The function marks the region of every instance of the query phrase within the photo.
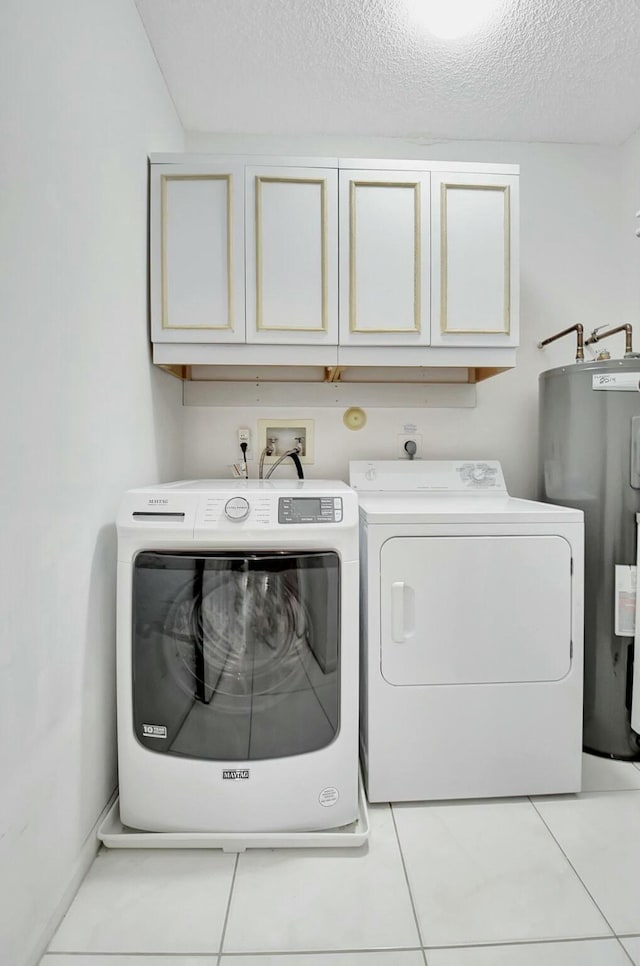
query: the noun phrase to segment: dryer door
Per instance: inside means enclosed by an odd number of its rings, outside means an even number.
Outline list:
[[[558,680],[568,673],[571,662],[571,556],[569,543],[559,536],[484,536],[396,537],[386,540],[381,549],[381,670],[386,681],[393,685],[460,684]]]

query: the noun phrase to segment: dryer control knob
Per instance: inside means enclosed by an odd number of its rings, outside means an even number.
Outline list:
[[[484,481],[487,477],[487,468],[485,467],[476,465],[471,471],[471,476],[472,480],[477,481]]]
[[[247,499],[243,497],[233,497],[225,503],[224,512],[228,519],[236,522],[240,522],[246,519],[250,512],[250,505]]]

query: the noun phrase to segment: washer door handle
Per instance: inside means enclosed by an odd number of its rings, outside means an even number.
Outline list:
[[[414,635],[414,600],[413,589],[403,581],[394,581],[391,585],[391,627],[392,639],[398,643],[403,643]]]

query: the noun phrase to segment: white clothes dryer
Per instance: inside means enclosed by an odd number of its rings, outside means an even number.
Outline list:
[[[358,816],[358,515],[356,494],[341,481],[215,480],[178,482],[127,492],[118,513],[117,657],[118,746],[121,820],[125,826],[151,831],[258,832],[319,830],[347,825]]]
[[[351,462],[350,483],[359,493],[361,537],[361,754],[369,801],[376,802],[511,796],[578,791],[581,784],[583,651],[583,512],[509,497],[498,461],[407,461]]]

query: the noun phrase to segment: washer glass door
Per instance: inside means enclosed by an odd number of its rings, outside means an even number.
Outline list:
[[[157,752],[201,759],[240,761],[283,757],[310,752],[327,746],[339,730],[340,667],[339,558],[337,552],[208,553],[146,552],[139,553],[134,561],[132,649],[133,715],[136,737],[145,747]]]

